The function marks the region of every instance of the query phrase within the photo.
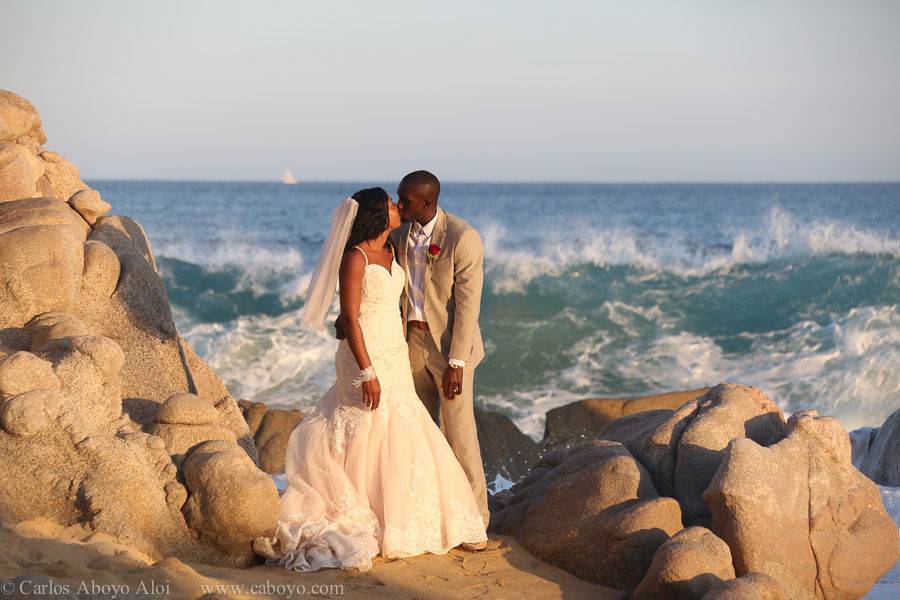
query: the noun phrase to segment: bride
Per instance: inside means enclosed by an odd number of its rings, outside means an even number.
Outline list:
[[[274,538],[258,538],[253,546],[269,563],[304,572],[330,567],[369,569],[379,551],[384,557],[404,557],[427,553],[441,554],[460,544],[477,544],[486,540],[485,526],[465,474],[445,438],[415,392],[399,305],[406,277],[387,241],[389,232],[400,226],[399,212],[383,188],[370,188],[359,191],[336,208],[331,229],[310,284],[303,320],[320,330],[340,279],[340,307],[347,320],[346,339],[339,343],[335,359],[336,381],[290,435],[285,462],[287,487],[282,496]]]

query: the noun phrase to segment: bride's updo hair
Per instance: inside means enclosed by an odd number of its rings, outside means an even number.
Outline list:
[[[377,238],[388,228],[389,220],[388,203],[389,195],[382,187],[362,189],[351,196],[358,204],[358,208],[345,249],[349,249],[361,242]]]

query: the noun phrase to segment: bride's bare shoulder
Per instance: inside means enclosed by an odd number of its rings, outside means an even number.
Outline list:
[[[345,250],[342,259],[340,269],[342,276],[358,274],[361,276],[367,263],[367,259],[363,251],[354,247]]]

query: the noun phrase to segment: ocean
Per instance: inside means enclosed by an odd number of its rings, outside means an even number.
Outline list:
[[[631,396],[698,387],[728,380],[758,386],[788,412],[808,407],[839,418],[847,429],[878,425],[900,405],[900,184],[557,184],[446,183],[439,204],[478,228],[485,244],[485,286],[480,320],[488,354],[476,373],[476,403],[509,415],[527,434],[540,439],[546,410],[578,399],[602,396]],[[336,342],[331,335],[304,330],[300,318],[306,287],[336,203],[361,188],[381,184],[394,196],[396,182],[309,183],[122,181],[89,181],[119,213],[137,220],[147,230],[180,332],[225,381],[233,395],[282,407],[311,408],[332,382]]]

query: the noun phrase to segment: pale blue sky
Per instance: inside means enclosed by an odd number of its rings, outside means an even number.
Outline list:
[[[61,2],[0,0],[0,86],[28,97],[40,110],[51,147],[79,165],[85,178],[276,179],[286,165],[307,179],[393,180],[412,169],[429,168],[446,180],[714,181],[899,180],[900,172],[900,1],[524,2],[520,1],[444,2]]]

